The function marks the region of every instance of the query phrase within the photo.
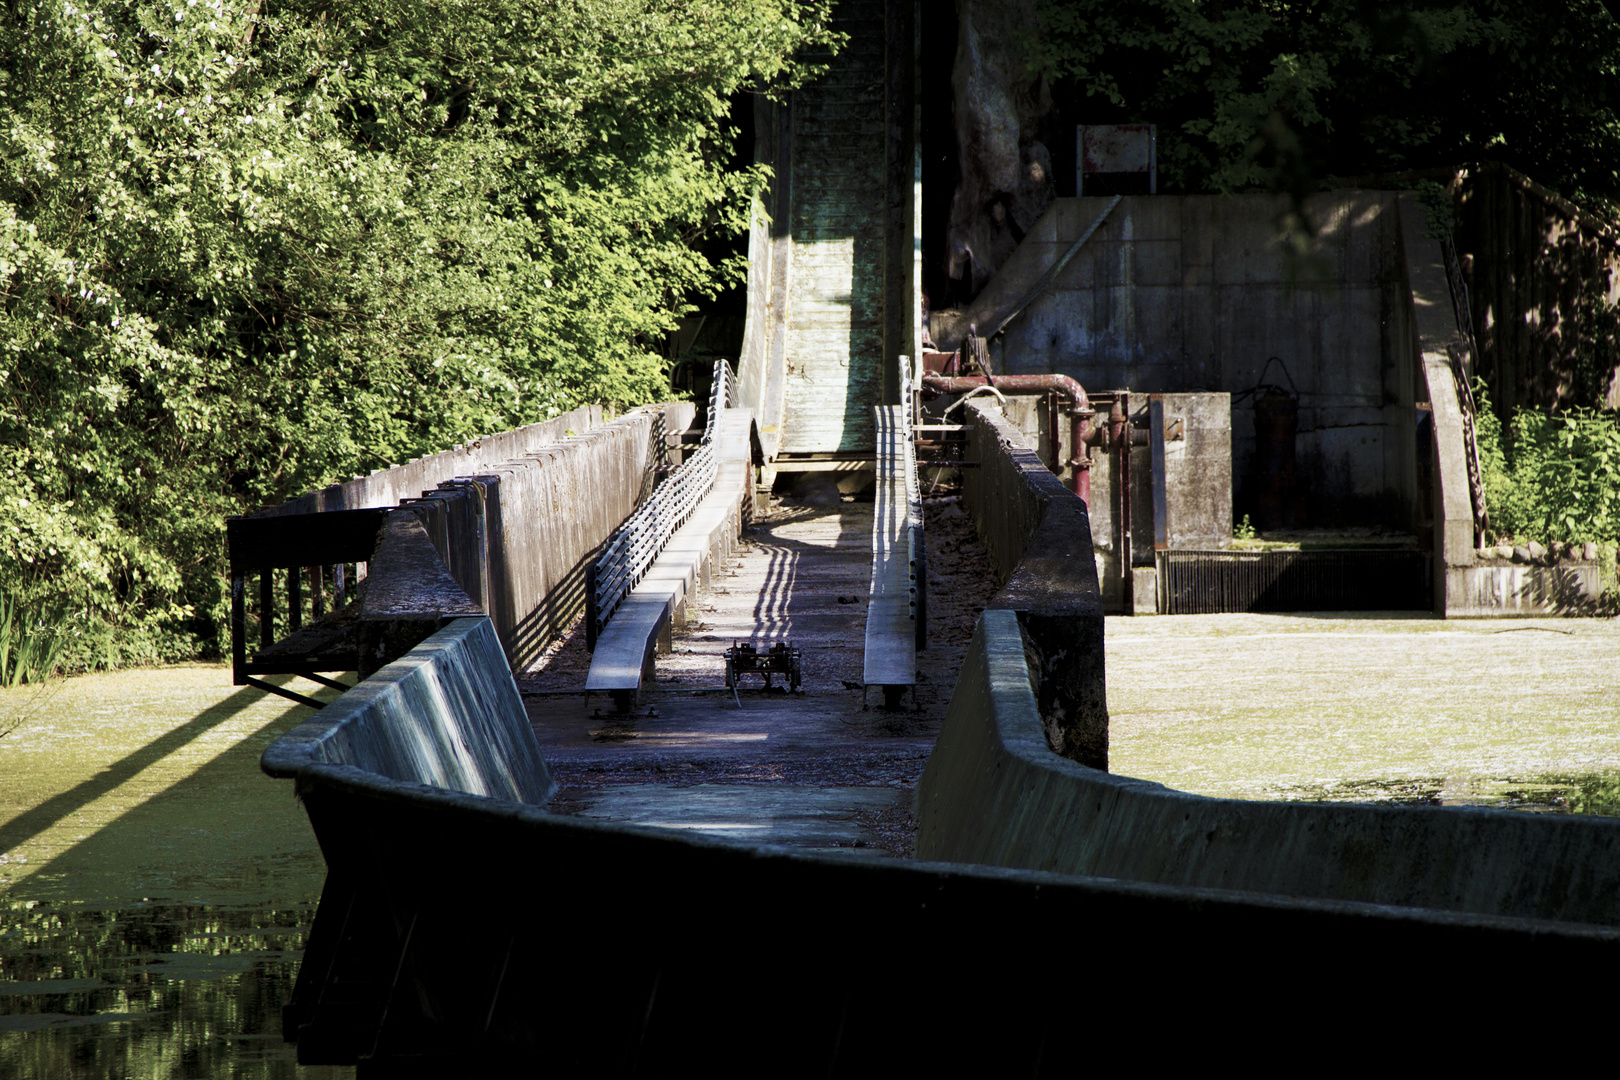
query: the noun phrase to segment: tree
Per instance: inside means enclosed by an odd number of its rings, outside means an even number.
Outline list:
[[[1605,4],[1590,0],[1528,5],[1504,0],[1401,0],[1152,0],[1124,5],[1098,0],[1045,0],[1035,41],[1037,73],[1052,81],[1057,97],[1094,122],[1152,122],[1159,125],[1162,190],[1193,192],[1265,188],[1301,195],[1328,178],[1501,159],[1568,195],[1614,207],[1620,200],[1620,30]]]
[[[728,171],[727,98],[741,90],[789,86],[807,73],[792,57],[809,43],[830,41],[825,2],[702,0],[364,0],[343,4],[225,0],[75,4],[13,3],[0,38],[0,478],[0,586],[35,604],[74,610],[79,627],[119,627],[81,642],[81,663],[178,656],[217,644],[223,619],[222,517],[328,482],[595,400],[624,406],[656,398],[668,386],[656,345],[690,302],[740,271],[702,259],[692,242],[706,232],[743,229],[758,170]]]

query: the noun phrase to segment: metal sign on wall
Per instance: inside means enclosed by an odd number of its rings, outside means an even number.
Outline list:
[[[1085,177],[1096,174],[1147,174],[1150,194],[1156,194],[1156,126],[1151,124],[1127,124],[1123,125],[1077,125],[1077,162],[1076,195],[1085,195]]]

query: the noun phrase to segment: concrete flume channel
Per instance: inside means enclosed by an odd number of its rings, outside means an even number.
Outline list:
[[[1000,587],[978,620],[933,746],[899,732],[850,752],[828,691],[796,718],[793,699],[754,695],[737,703],[704,685],[645,698],[643,717],[593,709],[562,696],[534,696],[526,709],[490,622],[457,618],[266,750],[265,769],[294,781],[331,867],[320,911],[285,1020],[302,1060],[406,1068],[409,1062],[545,1056],[578,1068],[608,1049],[614,1067],[640,1067],[686,1059],[715,1045],[715,1015],[735,1052],[776,1054],[793,1045],[816,1070],[918,1061],[956,1051],[1071,1067],[1083,1045],[1051,1036],[1009,1047],[1006,1037],[1023,1009],[1005,985],[1038,987],[1042,1001],[1062,1011],[1097,1007],[1046,949],[1017,944],[1017,927],[1110,927],[1087,951],[1131,987],[1217,968],[1255,992],[1302,951],[1346,974],[1329,992],[1335,1010],[1372,1010],[1371,990],[1390,968],[1416,957],[1476,979],[1527,962],[1575,981],[1620,947],[1620,820],[1473,809],[1265,803],[1195,796],[1115,776],[1053,752],[1106,762],[1108,722],[1103,684],[1103,623],[1084,507],[992,409],[970,404],[975,469],[962,504],[974,518]],[[780,551],[800,544],[792,576],[816,582],[808,609],[789,599],[775,610],[789,630],[800,619],[810,642],[826,654],[850,617],[827,609],[828,593],[858,586],[858,564],[843,571],[835,540],[818,582],[810,532],[798,538],[786,524],[769,539]],[[916,860],[876,857],[857,830],[839,830],[896,809],[884,787],[906,787],[905,764],[928,758],[915,785]],[[816,759],[864,760],[885,784],[799,783]],[[724,638],[688,609],[679,643],[688,657]],[[465,899],[529,919],[469,932]],[[450,852],[448,873],[423,880],[411,853]],[[563,770],[574,772],[572,799],[558,793],[537,728]],[[786,574],[759,582],[753,605],[795,590]],[[851,963],[880,951],[881,982],[851,978]],[[1189,1021],[1224,1028],[1236,999]],[[548,967],[559,980],[512,980],[509,973]],[[593,788],[580,781],[594,767],[622,781]],[[748,770],[780,769],[782,781],[755,785]],[[698,783],[670,783],[689,764]]]

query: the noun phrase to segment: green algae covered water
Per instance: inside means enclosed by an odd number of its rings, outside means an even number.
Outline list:
[[[257,759],[267,743],[308,715],[308,710],[255,690],[235,688],[223,667],[194,665],[88,676],[0,693],[0,850],[0,1077],[315,1077],[352,1075],[349,1069],[300,1068],[280,1033],[280,1007],[290,992],[324,877],[324,866],[305,817],[289,790],[260,774]]]
[[[1438,805],[1469,804],[1544,811],[1620,813],[1620,621],[1609,619],[1531,619],[1460,621],[1368,615],[1227,615],[1108,618],[1106,628],[1111,770],[1196,793],[1227,798],[1397,802]]]

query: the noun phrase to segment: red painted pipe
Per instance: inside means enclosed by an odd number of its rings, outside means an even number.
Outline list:
[[[1002,392],[1025,393],[1053,391],[1063,394],[1069,399],[1071,407],[1070,460],[1065,463],[1073,468],[1073,491],[1080,499],[1089,505],[1090,493],[1090,460],[1083,452],[1091,412],[1086,393],[1082,386],[1071,377],[1063,374],[982,376],[958,376],[948,377],[926,374],[921,383],[927,389],[942,393],[965,393],[976,387],[989,385]]]

